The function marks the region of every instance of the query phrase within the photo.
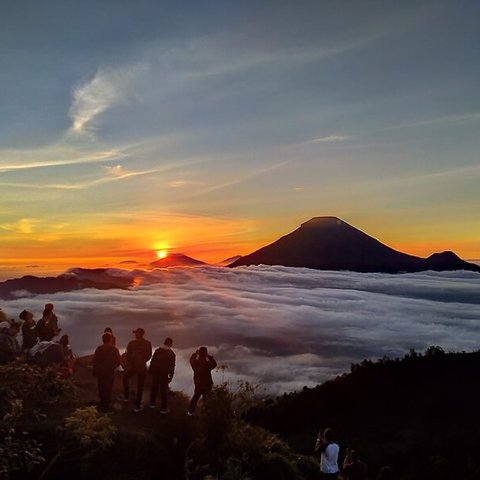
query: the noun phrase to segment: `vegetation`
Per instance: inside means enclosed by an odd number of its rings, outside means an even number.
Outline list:
[[[133,413],[129,404],[117,404],[115,413],[107,415],[98,413],[95,407],[96,387],[88,362],[79,366],[75,376],[76,387],[70,382],[58,379],[54,371],[30,366],[20,361],[0,368],[0,480],[76,478],[128,479],[247,480],[272,478],[290,480],[315,479],[319,477],[318,458],[313,455],[313,444],[319,428],[330,427],[337,433],[343,454],[347,446],[356,446],[367,463],[372,478],[376,478],[382,465],[390,464],[399,480],[421,480],[459,478],[470,480],[480,478],[478,405],[480,398],[477,379],[480,368],[480,353],[446,353],[439,347],[430,347],[423,355],[411,350],[402,360],[385,358],[353,365],[350,372],[316,387],[258,403],[252,385],[243,384],[235,393],[224,384],[213,389],[195,417],[187,417],[188,398],[180,392],[172,392],[170,415],[161,415],[155,410]],[[120,389],[120,378],[116,378],[116,390]]]

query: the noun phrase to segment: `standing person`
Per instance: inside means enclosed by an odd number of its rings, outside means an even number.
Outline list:
[[[315,451],[321,452],[320,469],[322,475],[325,480],[337,480],[339,469],[338,465],[339,445],[334,440],[333,432],[329,427],[323,431],[323,435],[320,431],[315,446]]]
[[[111,337],[110,343],[114,346],[116,346],[116,338],[113,334],[112,328],[108,327],[107,326],[104,330],[104,333],[108,333],[112,336]]]
[[[343,472],[345,480],[367,480],[367,467],[365,463],[359,459],[359,455],[357,451],[349,448],[346,456],[343,463]]]
[[[16,338],[20,330],[20,323],[18,322],[11,321],[9,327],[3,327],[0,331],[0,364],[5,364],[14,361],[20,353],[20,348]]]
[[[102,412],[107,412],[110,408],[111,396],[114,379],[114,371],[120,364],[120,354],[118,349],[111,342],[111,335],[108,333],[104,333],[102,337],[103,344],[97,347],[94,354],[93,361],[93,376],[97,378],[97,382],[100,402],[99,409]]]
[[[194,386],[195,384],[194,394],[191,400],[188,413],[191,417],[194,413],[197,403],[201,396],[205,397],[210,391],[213,385],[213,381],[211,371],[218,365],[213,356],[209,355],[206,347],[202,346],[190,356],[190,363],[194,373]]]
[[[24,322],[21,328],[22,332],[22,350],[25,351],[31,348],[37,343],[38,339],[38,333],[36,323],[33,319],[33,313],[24,309],[19,315],[19,319],[24,320]]]
[[[150,365],[150,373],[152,377],[152,381],[150,403],[150,408],[155,408],[155,404],[158,391],[160,388],[161,408],[161,414],[167,414],[169,411],[167,403],[168,399],[168,387],[173,378],[175,367],[176,356],[172,349],[173,342],[171,338],[167,337],[162,346],[155,350]]]
[[[143,328],[138,328],[131,333],[135,333],[135,340],[130,341],[125,352],[125,371],[123,375],[123,385],[124,393],[116,398],[120,401],[127,402],[129,398],[129,381],[131,377],[137,376],[137,385],[134,412],[139,412],[143,409],[142,402],[143,389],[147,370],[146,362],[152,357],[152,347],[150,342],[144,338],[145,332]]]
[[[61,329],[58,328],[58,319],[56,315],[53,310],[54,310],[54,305],[51,303],[46,303],[44,309],[44,314],[45,312],[49,312],[51,313],[50,317],[50,321],[51,329],[55,332],[55,336],[59,334],[61,330]]]

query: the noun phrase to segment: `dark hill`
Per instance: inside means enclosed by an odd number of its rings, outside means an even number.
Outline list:
[[[206,265],[206,263],[195,259],[183,254],[179,253],[169,253],[166,257],[155,261],[149,264],[149,268],[165,268],[177,266],[188,266],[192,267]]]
[[[389,464],[394,467],[398,479],[421,480],[456,478],[480,479],[480,458],[478,454],[480,430],[478,373],[480,369],[480,352],[466,353],[444,353],[440,347],[430,347],[423,356],[411,351],[403,360],[382,359],[377,362],[367,361],[352,366],[351,372],[311,389],[307,388],[300,392],[285,395],[252,411],[250,420],[286,438],[294,449],[304,453],[311,452],[319,429],[329,427],[335,431],[343,452],[348,445],[357,448],[367,461],[371,474],[378,471],[382,465]]]
[[[383,272],[387,273],[410,272],[429,270],[470,270],[480,272],[480,267],[462,260],[451,251],[433,255],[426,259],[406,254],[393,249],[336,217],[316,217],[304,223],[296,230],[282,237],[275,242],[237,260],[231,266],[266,264],[329,270],[346,270],[362,272]]]

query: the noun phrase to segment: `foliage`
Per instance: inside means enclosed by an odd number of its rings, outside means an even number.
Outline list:
[[[28,433],[23,431],[18,432],[17,423],[21,419],[23,412],[22,401],[17,399],[10,402],[11,408],[10,412],[5,413],[0,424],[0,479],[5,480],[9,478],[11,474],[20,471],[28,472],[41,463],[44,462],[38,442],[30,437]]]

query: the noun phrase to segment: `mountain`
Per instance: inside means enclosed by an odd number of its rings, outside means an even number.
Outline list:
[[[304,223],[296,230],[282,237],[273,243],[239,259],[231,264],[230,267],[265,264],[328,270],[346,270],[362,272],[382,272],[386,273],[413,272],[429,270],[468,270],[480,272],[479,266],[462,260],[452,252],[437,253],[426,259],[406,254],[391,248],[338,218],[334,217],[316,217]]]
[[[206,265],[206,263],[195,259],[180,253],[169,253],[166,257],[155,261],[149,264],[149,268],[165,268],[177,266],[188,266],[193,267],[197,266]]]
[[[238,256],[233,256],[226,259],[222,261],[217,264],[218,266],[222,266],[226,267],[237,261],[243,257],[240,255],[236,255]]]
[[[55,277],[37,277],[29,275],[14,279],[10,279],[0,283],[0,298],[5,299],[9,299],[28,296],[32,294],[50,294],[58,292],[65,292],[87,288],[104,289],[108,289],[117,288],[126,289],[132,286],[134,282],[134,275],[125,275],[113,269],[92,269],[74,268],[65,273]]]

